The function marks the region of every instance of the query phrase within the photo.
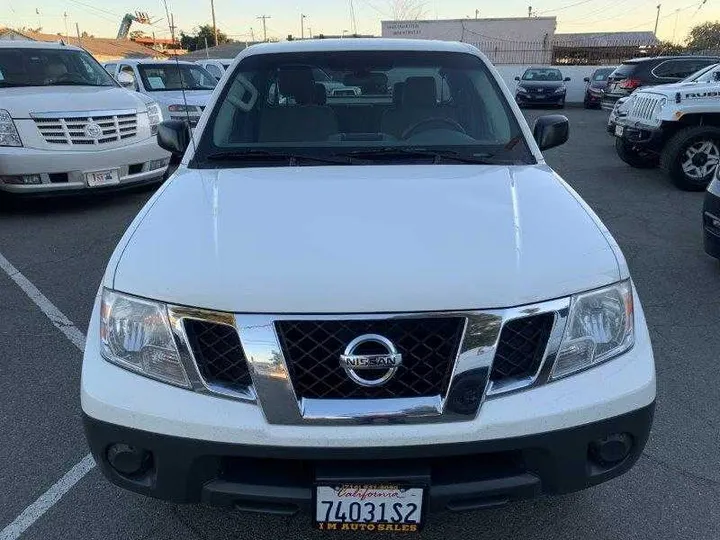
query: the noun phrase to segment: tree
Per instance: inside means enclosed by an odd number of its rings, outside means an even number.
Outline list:
[[[206,45],[210,47],[225,43],[231,42],[227,35],[218,30],[218,43],[215,43],[215,36],[212,25],[206,24],[194,29],[193,28],[194,34],[187,34],[181,31],[180,36],[181,45],[184,49],[193,50],[203,49]]]
[[[405,21],[422,19],[427,13],[426,2],[422,0],[391,0],[391,7],[393,20],[400,21]]]
[[[698,51],[710,49],[716,49],[720,47],[720,22],[706,22],[692,28],[688,36],[687,43],[688,48],[694,50]]]

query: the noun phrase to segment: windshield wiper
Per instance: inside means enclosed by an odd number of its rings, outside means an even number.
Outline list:
[[[435,164],[439,164],[449,162],[454,162],[476,164],[514,164],[513,160],[500,160],[494,158],[494,154],[488,153],[463,153],[453,150],[413,148],[393,147],[381,147],[353,151],[336,155],[340,155],[362,160],[386,160],[414,158],[425,158],[430,160]]]
[[[248,150],[227,151],[223,151],[212,153],[204,157],[202,161],[247,162],[246,161],[254,162],[273,161],[271,162],[285,161],[291,166],[297,165],[302,162],[311,162],[341,165],[347,165],[351,163],[349,159],[301,154],[289,152],[257,149],[246,149]]]
[[[111,85],[96,84],[87,82],[71,81],[53,81],[55,82],[48,83],[44,86],[87,86],[94,87],[109,86]]]

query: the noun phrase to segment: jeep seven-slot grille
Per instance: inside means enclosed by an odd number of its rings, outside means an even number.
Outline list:
[[[40,115],[33,116],[35,123],[46,142],[50,144],[73,145],[100,145],[120,141],[137,136],[137,114],[133,112],[128,114],[88,116],[72,116],[71,112],[65,117],[44,117]],[[90,136],[84,131],[89,124],[96,124],[101,130],[97,137]]]
[[[243,390],[252,384],[247,361],[239,339],[238,333],[234,327],[217,323],[192,319],[185,319],[184,323],[186,334],[200,373],[205,381],[211,384],[216,384],[234,390]]]
[[[437,317],[433,318],[405,318],[374,320],[353,320],[277,321],[276,326],[288,368],[297,396],[304,398],[380,398],[425,397],[444,394],[447,389],[466,320],[462,317]],[[402,356],[402,364],[392,378],[383,386],[371,388],[362,386],[352,381],[340,365],[340,357],[353,339],[366,334],[378,334],[390,340]],[[377,379],[383,374],[382,370],[362,371],[364,378]],[[360,355],[386,352],[382,351],[357,351]]]
[[[554,314],[550,313],[510,320],[503,327],[495,356],[490,380],[499,381],[533,376],[537,372],[543,357],[554,321]]]

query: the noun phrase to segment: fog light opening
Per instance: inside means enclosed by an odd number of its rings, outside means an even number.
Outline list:
[[[589,450],[590,458],[597,464],[603,467],[615,466],[626,459],[633,447],[633,440],[632,436],[626,433],[616,433],[594,441],[590,443]]]
[[[107,451],[107,459],[112,468],[119,473],[126,476],[138,476],[148,471],[152,465],[152,454],[148,451],[144,449],[121,443],[117,443],[110,446]]]

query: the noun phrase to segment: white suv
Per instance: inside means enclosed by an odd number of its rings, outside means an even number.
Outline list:
[[[101,187],[115,188],[162,180],[169,162],[169,153],[157,146],[156,133],[163,114],[154,100],[120,89],[93,57],[80,48],[58,44],[23,41],[0,41],[0,191],[30,194],[50,194]]]
[[[621,251],[599,219],[567,184],[545,164],[541,152],[568,139],[568,119],[555,115],[538,119],[533,135],[497,72],[477,49],[466,44],[423,41],[353,39],[292,42],[255,46],[241,53],[213,99],[192,140],[184,122],[164,122],[158,133],[162,146],[184,155],[181,167],[133,221],[110,261],[92,315],[82,371],[82,405],[88,443],[105,476],[122,487],[154,497],[284,514],[309,510],[315,528],[323,530],[418,531],[428,510],[483,508],[545,493],[566,493],[603,482],[628,470],[640,456],[650,431],[656,392],[655,367],[644,315]],[[364,88],[362,95],[333,98],[313,77],[315,67],[342,79],[350,75]]]

